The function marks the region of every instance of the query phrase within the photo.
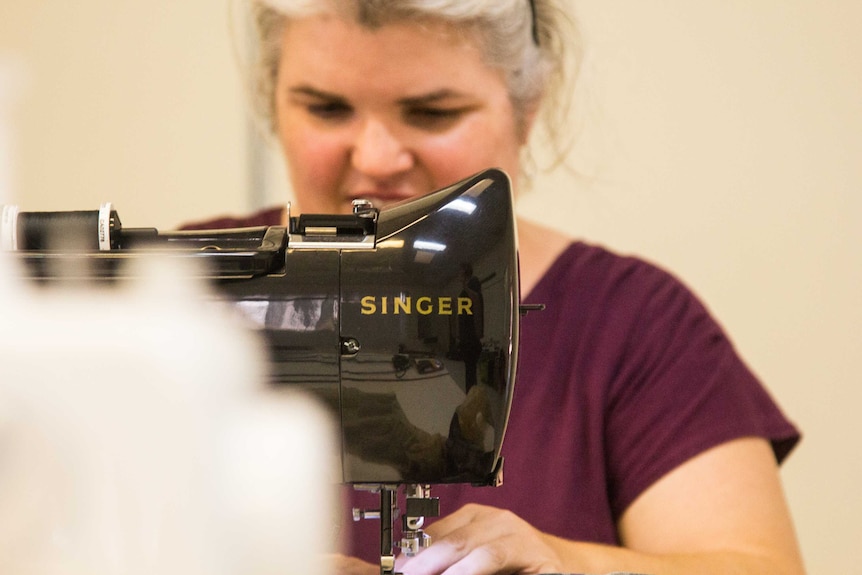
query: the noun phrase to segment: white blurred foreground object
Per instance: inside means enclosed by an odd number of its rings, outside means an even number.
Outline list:
[[[330,463],[332,431],[321,407],[305,396],[275,391],[263,385],[266,360],[258,342],[204,292],[203,287],[163,261],[148,263],[139,280],[115,289],[50,289],[35,291],[9,279],[11,262],[0,256],[0,571],[14,574],[161,575],[248,575],[326,571],[318,557],[331,542],[335,500]]]

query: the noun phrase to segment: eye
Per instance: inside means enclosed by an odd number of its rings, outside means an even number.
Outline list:
[[[404,113],[406,122],[411,125],[421,128],[431,130],[443,130],[450,127],[459,121],[469,110],[465,108],[437,107],[429,106],[407,108]]]
[[[308,113],[318,118],[325,120],[330,120],[334,121],[348,118],[353,112],[352,107],[345,103],[340,101],[323,101],[305,104],[305,107]]]

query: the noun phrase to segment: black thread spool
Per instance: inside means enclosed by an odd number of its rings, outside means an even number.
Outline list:
[[[103,219],[99,210],[85,211],[43,212],[22,212],[18,214],[17,225],[17,250],[84,251],[97,251],[118,248],[121,225],[116,211],[110,210],[108,218]]]

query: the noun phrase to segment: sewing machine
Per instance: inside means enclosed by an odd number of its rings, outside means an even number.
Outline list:
[[[380,494],[380,508],[354,510],[355,519],[380,519],[382,574],[394,573],[395,547],[411,555],[431,543],[422,529],[425,517],[439,514],[438,501],[430,495],[433,484],[497,485],[502,481],[501,448],[511,402],[517,362],[519,314],[525,311],[519,304],[518,264],[510,183],[504,172],[490,170],[423,197],[379,210],[368,202],[356,201],[351,215],[302,215],[289,217],[289,226],[163,233],[151,228],[123,228],[117,213],[108,203],[96,212],[23,212],[4,207],[0,242],[20,260],[28,275],[47,287],[59,282],[118,282],[134,273],[128,263],[144,256],[190,260],[215,287],[213,299],[234,309],[265,339],[269,357],[269,379],[273,385],[299,386],[318,396],[332,410],[340,426],[342,481]],[[398,510],[396,492],[403,487],[406,493],[406,508]],[[400,538],[393,527],[400,516]]]

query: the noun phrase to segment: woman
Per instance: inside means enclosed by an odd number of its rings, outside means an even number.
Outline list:
[[[671,276],[637,259],[623,258],[523,220],[518,223],[522,295],[526,302],[547,303],[549,312],[528,315],[522,325],[520,372],[506,443],[506,483],[495,490],[450,486],[435,491],[452,511],[427,528],[436,543],[412,559],[400,559],[397,567],[408,575],[634,571],[646,573],[803,573],[803,569],[776,468],[799,436],[734,352],[730,343],[697,300]],[[379,206],[432,191],[492,166],[502,168],[518,182],[524,148],[543,103],[547,106],[560,71],[561,13],[547,0],[262,0],[254,5],[261,39],[261,89],[263,108],[284,152],[299,211],[323,213],[348,212],[354,198],[368,198]],[[376,525],[347,525],[350,553],[376,560]],[[357,558],[344,558],[338,569],[372,574],[378,568]],[[283,213],[269,210],[255,219],[220,223],[276,223]]]

